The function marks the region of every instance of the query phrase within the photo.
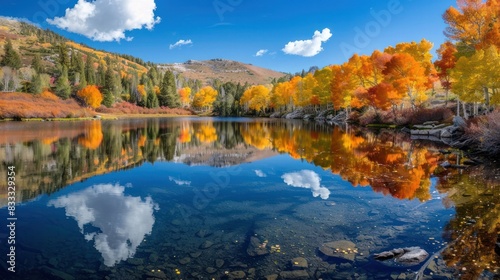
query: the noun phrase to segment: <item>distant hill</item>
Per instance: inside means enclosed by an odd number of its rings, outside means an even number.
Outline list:
[[[45,67],[53,68],[58,56],[57,45],[64,43],[70,48],[85,55],[90,55],[94,57],[98,63],[100,61],[105,65],[104,58],[108,56],[117,60],[121,69],[126,72],[131,68],[139,73],[145,73],[154,64],[150,62],[145,62],[138,58],[128,55],[111,53],[104,51],[95,49],[72,41],[52,31],[40,29],[30,24],[7,18],[0,17],[0,55],[3,55],[3,47],[7,38],[11,39],[15,49],[19,50],[22,60],[24,66],[29,66],[35,54],[39,54],[42,58]],[[286,74],[244,63],[221,59],[213,59],[206,61],[200,61],[190,60],[184,63],[162,64],[156,64],[161,69],[169,69],[189,79],[199,80],[204,84],[210,84],[213,80],[217,79],[223,82],[228,82],[256,84],[264,84],[271,83],[272,79],[277,79],[286,75]]]
[[[169,69],[175,72],[181,73],[186,78],[199,80],[206,84],[213,80],[217,79],[223,82],[228,82],[256,84],[267,84],[271,83],[273,79],[277,79],[286,75],[285,73],[279,72],[240,62],[222,59],[213,59],[205,61],[190,60],[183,63],[165,64],[160,64],[159,67],[163,69]]]

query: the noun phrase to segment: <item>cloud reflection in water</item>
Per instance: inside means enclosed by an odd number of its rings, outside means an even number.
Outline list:
[[[303,170],[298,172],[286,173],[281,176],[285,183],[294,187],[305,188],[309,188],[312,192],[314,197],[320,197],[325,200],[329,198],[330,192],[328,189],[320,185],[321,179],[318,174],[313,171],[309,170]]]
[[[48,206],[53,206],[57,208],[65,208],[67,216],[73,217],[77,222],[80,229],[86,240],[94,240],[95,247],[101,254],[104,259],[105,266],[113,266],[123,260],[133,257],[137,248],[144,239],[146,234],[150,234],[155,221],[153,214],[154,210],[159,210],[158,205],[153,202],[151,197],[146,197],[144,201],[139,197],[125,196],[124,192],[125,187],[118,185],[103,184],[96,185],[79,192],[60,197],[56,199],[49,201]],[[94,227],[94,231],[85,232],[84,226],[91,225],[86,229]]]

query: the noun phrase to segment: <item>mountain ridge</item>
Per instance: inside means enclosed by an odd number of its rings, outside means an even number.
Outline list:
[[[145,62],[141,59],[127,54],[119,54],[104,50],[99,50],[81,43],[78,43],[63,36],[58,33],[48,29],[44,30],[30,23],[16,19],[0,16],[0,55],[3,55],[3,46],[7,39],[11,39],[14,45],[21,55],[22,61],[24,66],[30,65],[34,53],[46,53],[45,62],[46,66],[53,67],[56,54],[49,49],[56,47],[56,42],[62,41],[69,47],[83,53],[89,53],[103,61],[106,56],[119,58],[124,70],[130,67],[141,73],[147,72],[149,68],[155,65],[161,69],[166,70],[171,70],[182,75],[186,78],[195,80],[199,80],[204,84],[209,84],[216,79],[223,82],[229,82],[255,84],[270,84],[274,79],[278,79],[287,75],[286,73],[280,72],[246,63],[226,59],[216,58],[202,61],[196,60],[190,60],[181,63],[177,62],[169,63]],[[40,41],[40,36],[45,36],[43,40],[48,34],[56,39],[53,41]]]

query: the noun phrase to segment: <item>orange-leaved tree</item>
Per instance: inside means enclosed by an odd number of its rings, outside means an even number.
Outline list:
[[[188,106],[190,102],[191,90],[191,88],[189,87],[183,87],[185,88],[180,88],[178,91],[182,105],[184,106]]]
[[[451,70],[455,67],[457,60],[456,56],[457,50],[454,44],[448,41],[441,45],[437,52],[438,56],[438,60],[435,61],[434,64],[437,69],[437,73],[441,84],[446,94],[446,104],[447,104],[449,92],[451,88],[452,83],[450,74]]]
[[[77,95],[84,100],[87,105],[93,108],[98,108],[103,100],[103,96],[97,86],[93,85],[89,85],[84,88],[79,91],[78,91]]]
[[[428,77],[426,73],[426,69],[412,56],[406,53],[396,53],[386,65],[386,68],[383,72],[385,76],[384,82],[392,85],[398,95],[393,97],[391,102],[395,105],[400,104],[404,97],[408,97],[412,107],[418,105],[427,100],[426,92],[430,87]]]
[[[492,45],[500,48],[500,36],[499,32],[500,24],[497,19],[500,15],[500,5],[497,0],[467,0],[457,0],[458,8],[450,7],[443,15],[443,19],[448,25],[444,34],[449,38],[458,42],[459,52],[464,55],[468,55],[479,49],[484,49]]]

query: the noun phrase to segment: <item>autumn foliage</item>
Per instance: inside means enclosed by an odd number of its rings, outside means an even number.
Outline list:
[[[96,85],[89,85],[82,89],[82,90],[78,91],[77,96],[83,99],[87,105],[94,109],[98,108],[103,100],[103,96]]]

